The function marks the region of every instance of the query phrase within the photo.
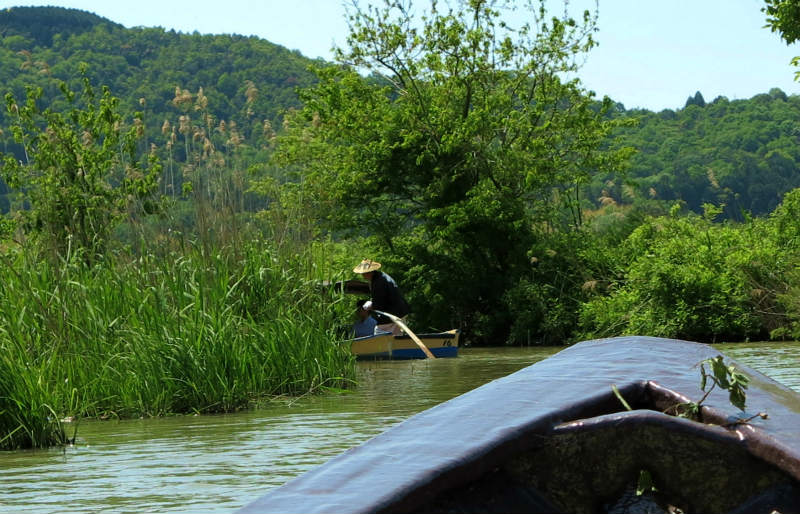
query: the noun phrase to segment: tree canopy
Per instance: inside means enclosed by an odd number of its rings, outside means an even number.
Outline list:
[[[767,26],[774,32],[778,32],[787,44],[791,44],[800,39],[800,1],[796,0],[765,0],[765,5],[761,10],[767,15]]]
[[[577,69],[576,56],[592,48],[595,17],[587,11],[581,20],[548,16],[544,4],[527,6],[527,23],[513,28],[503,21],[504,2],[457,1],[445,10],[436,1],[425,14],[415,18],[407,2],[386,1],[379,7],[354,8],[347,48],[337,51],[340,66],[318,69],[318,84],[301,92],[304,107],[288,119],[288,131],[278,139],[277,162],[302,167],[305,186],[313,191],[316,207],[331,229],[373,235],[375,244],[394,252],[424,311],[417,314],[433,323],[470,324],[476,332],[498,337],[497,327],[481,327],[475,316],[485,316],[488,324],[508,323],[508,315],[486,312],[485,305],[501,305],[501,297],[530,265],[529,253],[538,233],[547,226],[581,224],[577,202],[581,187],[595,172],[612,172],[625,150],[609,151],[601,145],[618,121],[604,116],[613,104],[608,98],[598,103],[577,81],[563,78]],[[375,80],[365,79],[357,70],[375,73]]]
[[[701,214],[704,203],[724,204],[723,218],[742,220],[745,215],[766,215],[776,207],[785,193],[800,186],[800,154],[797,147],[798,132],[795,121],[800,113],[800,97],[787,95],[778,88],[746,100],[730,100],[724,97],[718,97],[702,106],[695,102],[696,94],[684,109],[657,112],[619,110],[614,115],[638,119],[637,125],[621,128],[611,143],[611,147],[624,146],[636,149],[626,174],[597,174],[587,190],[585,208],[596,208],[611,202],[622,205],[646,202],[660,204],[679,201],[690,211]]]

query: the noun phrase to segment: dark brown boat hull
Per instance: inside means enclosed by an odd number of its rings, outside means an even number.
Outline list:
[[[293,480],[244,508],[244,512],[613,512],[644,470],[649,472],[659,490],[657,500],[695,513],[796,512],[800,503],[800,395],[756,371],[737,365],[751,378],[747,407],[770,414],[768,419],[723,428],[738,415],[723,391],[714,391],[705,402],[702,423],[662,413],[677,403],[701,398],[698,363],[720,353],[707,345],[649,337],[625,337],[584,342],[566,349],[552,357],[416,415],[362,445]],[[634,410],[626,412],[610,386],[615,385]]]

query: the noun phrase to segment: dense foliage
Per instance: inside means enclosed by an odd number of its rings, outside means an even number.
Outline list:
[[[337,320],[342,314],[339,301],[321,303],[315,284],[320,276],[309,272],[315,259],[313,252],[286,255],[254,244],[240,253],[223,248],[208,256],[195,246],[164,255],[146,254],[132,261],[123,256],[105,259],[103,266],[89,267],[76,255],[52,264],[26,252],[6,254],[0,260],[0,326],[0,449],[55,444],[72,434],[64,432],[61,419],[141,417],[180,413],[230,412],[250,406],[253,402],[282,394],[298,394],[321,389],[346,387],[354,378],[352,359],[346,347],[335,345]]]
[[[768,25],[773,32],[778,32],[783,40],[789,44],[795,42],[800,36],[800,2],[797,0],[764,0],[765,4],[761,11],[766,14]]]
[[[313,61],[257,38],[174,33],[160,29],[126,28],[85,12],[55,8],[16,8],[0,11],[0,81],[9,93],[0,123],[3,160],[0,200],[0,449],[66,441],[61,419],[237,410],[265,396],[350,384],[353,359],[332,341],[343,339],[352,301],[319,294],[318,282],[351,277],[347,271],[364,256],[379,260],[404,289],[413,309],[409,323],[417,330],[461,328],[466,344],[566,344],[581,338],[629,334],[657,335],[709,341],[800,337],[800,180],[795,122],[800,100],[776,89],[748,100],[704,99],[698,91],[677,111],[630,111],[608,99],[597,99],[582,87],[576,62],[594,45],[596,12],[577,20],[549,17],[542,2],[528,13],[529,24],[512,28],[503,22],[505,2],[467,0],[433,5],[423,21],[410,15],[407,2],[388,0],[380,8],[354,6],[351,36],[336,65]],[[793,0],[767,0],[767,6],[794,6]],[[766,14],[790,22],[783,9]],[[789,38],[792,25],[773,25]]]
[[[92,84],[107,86],[119,100],[122,113],[140,112],[147,138],[140,141],[140,151],[149,152],[151,143],[166,165],[161,180],[162,191],[177,197],[183,190],[184,181],[200,181],[191,174],[212,174],[209,148],[230,162],[236,149],[240,175],[251,166],[263,171],[275,133],[280,131],[284,111],[302,106],[295,89],[312,85],[317,79],[308,67],[326,65],[258,38],[233,35],[182,34],[157,28],[127,28],[89,13],[72,9],[36,7],[15,7],[0,12],[0,84],[19,101],[25,98],[27,86],[42,87],[42,101],[60,110],[66,107],[58,86],[62,80],[75,92],[83,89],[79,70],[83,61]],[[612,201],[621,204],[681,201],[698,214],[704,203],[726,204],[722,217],[741,220],[743,210],[760,216],[773,210],[784,193],[800,185],[794,121],[800,113],[798,99],[775,89],[753,98],[730,100],[723,96],[707,102],[699,91],[689,98],[684,109],[658,111],[626,110],[622,104],[613,105],[609,117],[637,120],[639,124],[618,133],[610,148],[634,147],[630,174],[595,173],[575,201],[583,208],[594,208]],[[765,11],[774,29],[790,37],[793,0],[769,0]],[[0,114],[0,143],[22,160],[23,149],[13,142],[8,115],[3,110]],[[265,202],[237,191],[247,210],[263,207]],[[6,195],[6,184],[0,184],[0,210],[7,212],[14,199]],[[247,177],[240,177],[244,190],[248,188]],[[186,174],[177,165],[188,165]]]
[[[41,110],[38,103],[42,93],[41,88],[29,88],[25,103],[17,103],[11,94],[6,95],[7,111],[12,117],[11,131],[17,143],[23,147],[26,161],[20,161],[13,155],[4,155],[1,175],[12,188],[25,189],[32,207],[19,213],[28,227],[27,233],[39,236],[43,245],[56,255],[65,255],[71,246],[84,251],[83,255],[91,260],[104,252],[115,223],[137,206],[136,210],[153,211],[154,195],[157,191],[161,167],[152,154],[149,165],[139,162],[148,158],[137,154],[138,127],[136,123],[126,130],[122,130],[122,117],[117,110],[118,101],[106,86],[98,99],[88,79],[84,77],[83,94],[79,97],[62,82],[61,88],[70,111],[62,114],[49,109]]]
[[[69,81],[72,88],[77,89],[76,72],[81,62],[87,62],[89,77],[93,83],[106,85],[120,98],[126,111],[143,110],[145,120],[151,128],[159,129],[165,118],[175,117],[179,112],[172,103],[176,86],[194,93],[202,87],[210,102],[210,113],[218,120],[229,120],[257,112],[264,118],[252,119],[243,131],[248,133],[260,126],[265,118],[274,122],[283,109],[299,105],[294,88],[310,84],[313,75],[306,69],[313,61],[293,51],[259,38],[234,35],[183,34],[158,28],[127,28],[89,13],[72,9],[32,7],[14,7],[0,11],[0,83],[18,97],[24,96],[26,86],[39,85],[52,99],[58,95],[49,77]],[[248,81],[257,84],[259,93],[251,103],[247,102]],[[139,103],[142,98],[147,101],[143,107]]]
[[[713,219],[721,210],[708,204],[705,216],[681,216],[676,208],[671,215],[649,218],[632,232],[621,245],[619,255],[625,266],[624,273],[609,281],[601,292],[583,304],[581,310],[582,325],[591,335],[642,334],[706,341],[735,340],[775,337],[797,337],[797,309],[787,303],[787,287],[793,287],[799,256],[795,234],[800,224],[786,215],[796,210],[800,189],[786,196],[785,203],[768,220],[753,219],[743,224],[714,223]]]
[[[256,152],[266,146],[285,109],[300,106],[295,88],[311,84],[314,76],[306,68],[315,61],[259,38],[230,35],[183,34],[158,28],[127,28],[86,12],[64,8],[16,7],[0,11],[0,79],[4,95],[9,91],[20,103],[29,88],[42,88],[42,103],[60,112],[68,107],[58,87],[62,81],[73,91],[84,90],[80,70],[84,68],[91,84],[107,86],[119,100],[120,111],[129,116],[141,111],[140,123],[148,137],[138,143],[142,152],[153,150],[163,159],[198,166],[197,160],[210,149],[223,151],[246,145],[254,150],[245,166],[265,160]],[[6,128],[12,121],[4,110],[0,114],[2,148],[23,160],[24,152]],[[178,196],[182,190],[181,176],[165,168],[162,185],[170,195]]]
[[[2,222],[0,316],[0,448],[42,446],[67,441],[62,419],[235,411],[263,398],[347,386],[353,379],[352,355],[338,341],[349,310],[336,296],[323,301],[316,284],[334,274],[331,256],[279,220],[290,211],[275,204],[262,223],[253,213],[253,196],[247,192],[249,176],[266,177],[272,170],[259,164],[273,134],[268,117],[296,101],[292,72],[279,72],[281,84],[270,99],[272,65],[291,67],[305,59],[256,38],[187,36],[156,29],[129,30],[87,14],[67,9],[17,9],[0,12],[4,35],[1,67],[7,91],[2,129],[3,176],[9,186]],[[232,100],[216,91],[220,75],[209,62],[205,72],[182,70],[187,58],[225,54],[213,63],[223,65],[231,55],[240,60],[225,80]],[[166,74],[164,102],[158,100],[145,76]],[[38,23],[65,11],[69,16],[51,25]],[[171,84],[173,71],[188,80]],[[213,76],[211,88],[196,84]],[[126,94],[120,98],[111,93],[114,86]],[[73,30],[57,31],[74,20]]]
[[[530,267],[529,251],[545,226],[563,228],[581,223],[576,197],[591,175],[600,171],[613,172],[625,151],[600,151],[602,142],[618,122],[605,117],[611,101],[597,102],[574,81],[563,81],[560,74],[575,71],[574,55],[592,48],[593,17],[587,11],[582,21],[546,17],[544,9],[529,12],[530,23],[514,29],[503,24],[496,2],[458,2],[448,11],[439,11],[436,4],[418,21],[404,2],[387,2],[380,8],[357,10],[351,19],[352,31],[348,49],[339,52],[338,61],[384,75],[386,84],[372,83],[348,67],[320,69],[318,85],[303,91],[304,108],[288,119],[288,131],[277,140],[278,162],[302,167],[304,184],[315,196],[314,206],[331,229],[369,235],[402,273],[417,311],[416,318],[425,325],[462,327],[476,342],[488,342],[503,336],[511,317],[503,296]],[[490,313],[483,311],[487,305],[498,308]]]
[[[772,211],[786,192],[800,186],[798,139],[800,135],[795,121],[800,114],[800,97],[787,95],[777,88],[747,100],[730,100],[722,96],[706,104],[699,92],[688,100],[686,107],[677,111],[666,110],[659,113],[644,111],[620,111],[619,116],[636,116],[638,125],[621,130],[611,147],[628,146],[636,149],[626,177],[609,174],[596,176],[587,195],[595,204],[612,202],[626,204],[642,201],[680,201],[695,213],[701,213],[704,203],[725,204],[723,218],[743,220],[745,213],[763,215]]]

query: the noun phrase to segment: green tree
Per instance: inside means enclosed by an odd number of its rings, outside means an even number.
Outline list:
[[[800,1],[796,0],[765,0],[765,6],[761,9],[767,16],[767,26],[774,32],[778,32],[788,45],[800,39]]]
[[[82,71],[84,84],[83,93],[79,98],[63,81],[60,87],[70,108],[65,114],[48,108],[41,110],[37,103],[42,94],[41,88],[28,88],[26,101],[20,105],[10,93],[6,95],[7,110],[11,118],[14,139],[24,147],[25,161],[20,161],[12,154],[3,154],[2,176],[10,186],[25,191],[32,209],[20,213],[25,219],[24,226],[29,234],[37,236],[47,249],[61,256],[72,250],[82,250],[89,261],[102,254],[115,223],[134,209],[153,211],[160,165],[151,153],[148,164],[139,161],[136,150],[136,142],[141,133],[141,118],[126,127],[118,110],[118,99],[112,96],[108,88],[103,87],[101,96],[97,98],[83,67]]]
[[[433,326],[464,324],[482,339],[500,342],[509,319],[497,311],[505,290],[530,269],[529,251],[540,224],[556,227],[581,224],[579,189],[594,172],[614,167],[621,152],[600,152],[602,141],[617,123],[604,117],[613,106],[609,99],[597,103],[576,81],[563,78],[577,71],[576,56],[594,46],[595,16],[585,11],[581,21],[547,16],[544,1],[527,3],[527,23],[514,27],[504,21],[506,2],[463,0],[442,11],[436,1],[422,17],[413,16],[408,2],[387,0],[380,7],[356,5],[350,17],[349,48],[336,51],[340,66],[317,69],[320,84],[301,92],[305,107],[287,118],[288,132],[280,139],[277,150],[278,163],[302,167],[304,183],[315,190],[316,206],[332,228],[372,237],[405,274],[404,278],[421,319]],[[355,70],[374,73],[368,80]]]
[[[686,103],[684,107],[688,107],[690,105],[695,105],[699,107],[705,107],[706,103],[700,91],[697,91],[694,96],[688,97]]]
[[[767,26],[774,32],[778,32],[783,40],[789,45],[800,39],[800,0],[765,0],[765,6],[761,9],[767,16]],[[792,64],[796,66],[800,65],[800,56],[792,58]],[[800,78],[800,71],[796,72],[795,79]]]

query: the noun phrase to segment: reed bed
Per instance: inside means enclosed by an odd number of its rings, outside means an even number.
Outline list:
[[[6,255],[0,263],[0,400],[0,449],[47,446],[67,442],[62,419],[157,416],[170,414],[230,412],[249,407],[255,401],[276,395],[300,394],[323,387],[346,388],[354,377],[353,358],[337,343],[336,322],[347,309],[339,297],[322,297],[315,286],[322,271],[313,260],[320,257],[314,250],[298,255],[283,255],[253,246],[242,251],[205,253],[197,248],[164,257],[113,258],[91,268],[75,257],[54,264],[37,260],[26,254]]]

